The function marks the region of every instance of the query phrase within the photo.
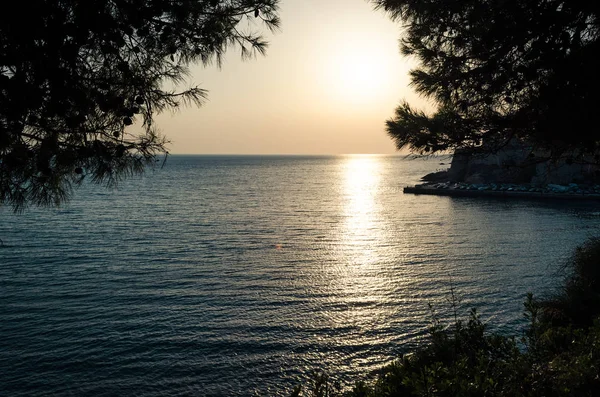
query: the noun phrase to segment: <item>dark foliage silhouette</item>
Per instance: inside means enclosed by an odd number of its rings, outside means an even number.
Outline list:
[[[513,139],[521,140],[548,153],[548,157],[556,159],[566,155],[572,160],[581,160],[589,154],[596,154],[599,148],[598,130],[595,114],[599,104],[600,79],[597,72],[600,68],[600,20],[600,3],[584,1],[542,0],[372,0],[376,7],[387,11],[392,19],[401,21],[405,27],[401,41],[401,52],[420,61],[420,66],[411,72],[412,83],[418,92],[437,103],[437,110],[429,115],[403,102],[396,110],[395,116],[387,122],[387,130],[399,149],[406,147],[422,154],[460,148],[480,148],[483,141],[487,150],[494,151]]]
[[[279,25],[277,10],[279,0],[43,0],[13,2],[0,13],[0,202],[21,210],[26,204],[57,205],[69,198],[73,186],[85,178],[109,185],[132,173],[141,172],[147,164],[154,163],[157,154],[164,153],[166,142],[154,126],[153,119],[157,113],[185,104],[201,104],[206,95],[204,90],[194,86],[177,91],[177,86],[185,81],[188,65],[193,62],[219,62],[228,45],[239,46],[244,58],[264,53],[266,44],[260,34],[252,31],[260,25],[273,29]]]
[[[585,396],[597,396],[600,389],[600,309],[600,272],[597,265],[600,261],[600,239],[592,238],[578,248],[564,267],[565,278],[559,290],[552,295],[539,299],[528,293],[524,305],[524,313],[527,323],[521,338],[490,332],[474,309],[468,317],[457,316],[454,293],[450,302],[454,320],[449,323],[441,322],[433,310],[428,340],[385,367],[370,381],[358,380],[348,391],[333,387],[335,378],[318,372],[311,381],[296,387],[290,396],[333,397],[475,396],[521,397],[554,396],[558,397]]]

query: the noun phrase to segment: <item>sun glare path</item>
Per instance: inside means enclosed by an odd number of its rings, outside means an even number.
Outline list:
[[[347,220],[346,225],[348,234],[352,237],[350,242],[354,245],[360,246],[370,239],[370,230],[373,222],[374,202],[374,197],[375,191],[379,183],[379,161],[376,156],[367,156],[363,155],[349,157],[345,166],[344,181],[345,191]]]
[[[344,167],[344,180],[343,195],[345,221],[342,233],[345,247],[345,274],[347,275],[350,289],[357,289],[356,280],[372,272],[372,266],[377,264],[378,258],[376,245],[382,237],[377,217],[376,195],[380,182],[380,162],[377,156],[363,156],[349,156]],[[368,295],[369,286],[363,284],[361,288],[365,288],[364,295]]]
[[[338,265],[333,269],[330,287],[331,294],[337,297],[346,306],[346,310],[331,313],[331,321],[336,324],[352,324],[363,332],[386,315],[379,304],[387,300],[389,285],[382,270],[381,243],[385,238],[385,231],[381,229],[380,209],[377,202],[382,176],[382,164],[378,155],[352,155],[344,158],[341,167],[342,183],[340,187],[340,195],[341,211],[344,221],[339,231],[342,243],[338,252]]]

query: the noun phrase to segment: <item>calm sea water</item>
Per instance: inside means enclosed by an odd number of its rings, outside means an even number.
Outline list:
[[[380,156],[304,157],[173,156],[165,167],[128,181],[117,192],[84,185],[70,204],[58,210],[34,209],[16,216],[8,208],[0,209],[0,389],[0,395],[217,396],[282,395],[315,368],[337,373],[341,379],[375,370],[423,339],[431,320],[430,303],[443,318],[449,316],[450,288],[455,288],[461,314],[475,306],[492,330],[519,335],[522,325],[522,303],[527,292],[544,293],[558,281],[557,270],[573,248],[588,237],[600,234],[600,208],[590,204],[564,204],[404,195],[401,187],[414,183],[448,159],[417,160]]]

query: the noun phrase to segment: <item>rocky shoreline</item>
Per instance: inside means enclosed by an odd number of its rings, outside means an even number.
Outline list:
[[[549,184],[542,186],[536,186],[529,184],[501,184],[497,183],[477,184],[473,184],[462,182],[430,182],[422,184],[404,188],[404,193],[437,195],[463,197],[513,197],[539,199],[595,200],[600,201],[600,185],[581,184],[571,183],[567,185]]]

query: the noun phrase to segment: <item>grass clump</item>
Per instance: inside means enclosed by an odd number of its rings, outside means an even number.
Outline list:
[[[455,319],[451,326],[445,328],[435,319],[430,329],[428,342],[383,368],[374,382],[357,381],[350,390],[342,390],[325,374],[316,375],[311,384],[297,387],[291,395],[295,397],[355,397],[506,396],[557,396],[600,396],[600,239],[594,238],[577,248],[565,268],[567,275],[559,292],[547,299],[537,300],[529,293],[524,305],[528,323],[523,337],[519,338],[489,333],[474,309],[466,319]]]

